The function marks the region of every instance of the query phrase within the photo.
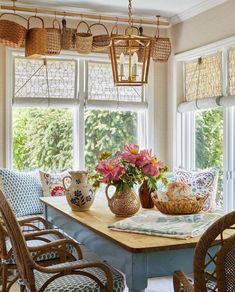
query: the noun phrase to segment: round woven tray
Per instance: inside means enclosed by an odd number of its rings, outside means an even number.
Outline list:
[[[173,200],[165,202],[159,200],[156,193],[152,193],[151,195],[154,203],[158,210],[164,214],[175,215],[190,214],[194,214],[200,212],[203,208],[205,202],[208,196],[200,197],[196,197],[197,200],[187,199]]]

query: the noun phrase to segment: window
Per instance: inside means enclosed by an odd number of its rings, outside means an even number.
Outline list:
[[[115,87],[113,83],[111,65],[106,61],[98,59],[91,60],[50,58],[46,60],[29,60],[17,55],[13,56],[14,76],[14,93],[12,101],[12,165],[14,169],[20,170],[36,168],[52,171],[60,171],[70,168],[80,168],[94,169],[100,152],[107,150],[115,152],[122,148],[125,143],[137,143],[147,141],[142,137],[147,136],[145,128],[146,121],[147,102],[143,88],[125,87]]]
[[[61,170],[65,169],[72,168],[73,148],[73,110],[61,108],[59,109],[47,108],[13,108],[13,169],[22,170],[36,168],[40,168],[53,171],[57,169]]]
[[[224,109],[220,108],[213,109],[204,111],[199,111],[195,112],[195,169],[205,169],[214,168],[218,169],[219,173],[218,187],[216,201],[217,205],[223,205],[223,110]]]
[[[182,166],[189,170],[198,170],[212,168],[217,168],[219,172],[219,177],[216,201],[217,205],[223,206],[226,211],[230,211],[235,209],[235,200],[234,196],[235,186],[235,142],[234,138],[235,114],[235,98],[234,94],[235,74],[235,38],[231,38],[215,44],[212,44],[199,49],[193,50],[191,56],[190,52],[184,53],[176,57],[177,69],[182,75],[177,77],[178,83],[178,89],[177,98],[182,100],[184,94],[184,101],[178,105],[178,122],[177,133],[180,134],[178,149],[175,150],[179,158],[174,166]]]

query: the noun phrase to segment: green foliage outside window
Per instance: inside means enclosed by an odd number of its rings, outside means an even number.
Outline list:
[[[219,170],[219,176],[217,196],[216,200],[218,204],[222,204],[223,200],[223,110],[220,108],[216,109],[212,109],[210,110],[197,112],[195,116],[196,136],[195,142],[196,156],[196,169],[204,169],[214,167]]]
[[[93,170],[98,162],[98,158],[101,152],[105,151],[109,151],[112,153],[122,150],[124,145],[130,143],[136,143],[137,134],[136,132],[137,118],[137,114],[132,112],[121,112],[102,110],[87,110],[85,113],[85,161],[87,169]]]
[[[72,167],[72,143],[73,139],[72,134],[72,114],[70,110],[62,109],[32,109],[20,108],[14,110],[13,121],[13,165],[14,169],[21,170],[35,168],[40,168],[46,170],[62,170]]]
[[[14,169],[19,170],[38,168],[45,170],[61,171],[65,169],[72,168],[73,136],[73,118],[72,111],[65,109],[33,109],[19,108],[14,110],[13,117],[13,165]],[[96,110],[87,110],[85,113],[85,154],[86,168],[90,170],[94,169],[100,152],[107,150],[114,152],[120,150],[125,143],[131,143],[136,142],[136,136],[137,114],[130,112],[115,112]]]

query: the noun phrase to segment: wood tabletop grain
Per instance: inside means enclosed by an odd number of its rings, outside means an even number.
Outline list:
[[[49,206],[53,208],[64,215],[75,220],[79,223],[85,226],[96,233],[120,246],[121,246],[125,249],[136,253],[141,252],[149,252],[154,251],[182,249],[194,247],[198,241],[200,237],[198,237],[187,239],[178,239],[163,237],[139,234],[117,231],[110,230],[108,226],[118,221],[123,219],[112,214],[107,205],[107,201],[105,200],[96,199],[93,204],[89,211],[78,212],[72,211],[67,202],[65,197],[44,197],[40,199],[44,204]]]

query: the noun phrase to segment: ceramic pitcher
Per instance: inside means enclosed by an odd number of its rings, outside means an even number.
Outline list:
[[[122,190],[117,191],[117,189],[111,198],[109,197],[108,190],[111,185],[107,185],[105,191],[106,196],[108,201],[108,205],[111,211],[117,216],[126,217],[134,215],[139,209],[140,207],[140,203],[135,193],[132,189],[127,186]]]
[[[65,189],[66,197],[68,203],[73,211],[85,211],[89,209],[92,204],[94,200],[94,191],[93,191],[91,186],[88,182],[88,173],[85,171],[69,171],[70,176],[67,176],[63,178],[63,184]],[[65,180],[69,178],[70,178],[71,182],[70,186],[67,188],[65,181]]]

